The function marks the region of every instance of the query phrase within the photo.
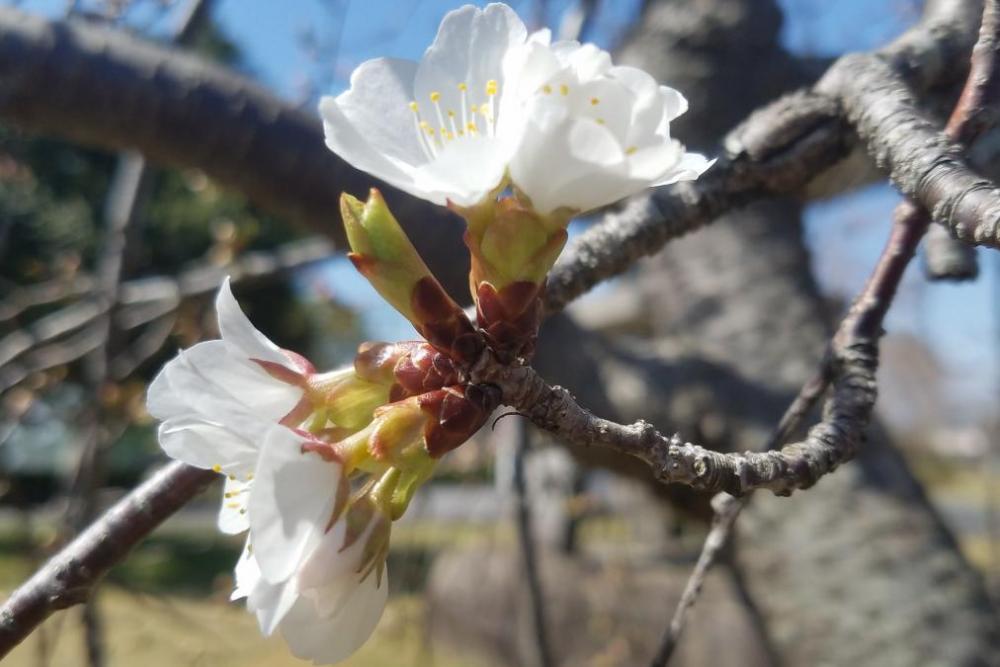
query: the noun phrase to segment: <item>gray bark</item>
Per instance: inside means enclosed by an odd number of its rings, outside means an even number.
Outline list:
[[[997,624],[979,577],[966,563],[903,460],[878,434],[862,447],[861,459],[844,467],[792,501],[771,497],[755,498],[739,523],[736,559],[773,643],[786,664],[986,665],[997,652]],[[775,200],[723,218],[697,234],[677,242],[645,267],[640,281],[658,334],[683,337],[694,351],[737,369],[745,378],[791,394],[806,380],[820,359],[828,336],[824,307],[810,274],[809,259],[801,238],[799,206]],[[783,57],[774,45],[779,21],[773,3],[738,0],[652,3],[621,57],[650,69],[659,78],[692,93],[691,123],[678,135],[705,145],[722,134],[734,116],[758,102],[757,95],[774,92],[774,60]],[[760,447],[765,433],[752,423],[734,421],[720,431],[728,448]],[[637,406],[636,416],[650,416],[648,404]],[[759,416],[775,424],[781,411]],[[734,95],[730,87],[742,83],[742,94]],[[711,48],[720,42],[729,45],[723,52]],[[723,34],[711,28],[721,23],[728,28]],[[717,18],[694,21],[699,13]]]

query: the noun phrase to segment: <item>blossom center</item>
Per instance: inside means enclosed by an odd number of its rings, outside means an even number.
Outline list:
[[[499,93],[499,86],[497,80],[491,79],[485,83],[481,98],[473,98],[466,83],[458,83],[458,100],[457,109],[442,104],[442,92],[433,90],[428,96],[432,110],[429,121],[422,113],[420,104],[415,100],[408,105],[414,116],[414,127],[420,145],[428,160],[434,160],[449,142],[480,135],[485,131],[486,136],[495,137],[497,118],[496,99]],[[482,129],[478,120],[478,116],[482,116],[483,124]]]

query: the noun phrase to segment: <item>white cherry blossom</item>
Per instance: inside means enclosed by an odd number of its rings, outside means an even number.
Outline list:
[[[311,378],[333,393],[353,369],[316,376],[311,365],[296,354],[281,350],[252,326],[234,299],[227,280],[216,301],[221,339],[197,344],[171,360],[149,386],[148,410],[163,421],[158,432],[162,448],[172,457],[201,468],[212,469],[227,476],[219,522],[220,531],[233,534],[250,530],[247,546],[235,569],[236,585],[232,599],[246,598],[248,610],[255,614],[264,635],[279,631],[296,656],[327,665],[349,657],[370,636],[385,607],[388,585],[383,573],[391,519],[368,495],[349,503],[350,486],[342,460],[330,445],[297,428],[312,407],[307,390]],[[352,405],[356,395],[344,398]]]
[[[513,155],[508,169],[513,186],[530,199],[534,209],[544,215],[562,207],[577,213],[606,205],[649,187],[695,179],[713,163],[701,155],[686,152],[684,146],[670,136],[670,122],[688,110],[686,100],[678,91],[658,84],[648,73],[633,67],[612,65],[611,55],[595,46],[566,40],[550,44],[547,30],[532,35],[524,45],[510,52],[505,60],[508,106],[520,121],[520,142]]]
[[[259,460],[250,505],[250,538],[235,571],[237,584],[231,599],[246,598],[248,610],[255,614],[263,634],[269,635],[278,630],[296,656],[321,664],[330,664],[348,657],[366,641],[379,621],[387,599],[388,583],[381,571],[382,548],[387,545],[389,519],[371,505],[370,519],[363,526],[349,519],[352,510],[340,507],[346,500],[339,492],[345,485],[340,464],[303,449],[309,438],[279,427],[269,433]]]
[[[282,350],[251,325],[233,296],[227,279],[221,287],[216,302],[221,339],[201,343],[182,351],[164,367],[150,385],[147,396],[147,407],[150,414],[161,421],[158,432],[160,445],[169,456],[194,466],[214,470],[227,476],[218,524],[222,532],[234,534],[247,530],[247,502],[263,436],[272,426],[295,416],[306,405],[304,388],[300,380],[312,372],[311,366],[303,358]]]
[[[509,122],[517,119],[504,112],[504,57],[513,48],[524,43],[528,31],[509,6],[491,3],[484,10],[468,5],[445,15],[436,37],[419,62],[382,58],[366,61],[352,73],[350,89],[335,98],[325,97],[319,103],[328,147],[352,165],[418,197],[443,205],[448,201],[467,207],[486,199],[503,181],[510,156],[518,141]]]
[[[703,156],[689,152],[670,136],[670,122],[686,111],[687,104],[680,92],[659,84],[648,74],[634,67],[614,66],[608,53],[593,45],[567,41],[552,43],[548,29],[528,35],[522,22],[506,4],[492,4],[481,10],[469,5],[445,15],[436,38],[419,63],[383,58],[363,62],[352,74],[350,89],[337,97],[324,97],[320,104],[328,147],[352,165],[412,194],[435,203],[469,207],[495,197],[508,183],[530,200],[535,210],[544,215],[561,208],[576,214],[607,204],[647,188],[696,178],[712,164]]]

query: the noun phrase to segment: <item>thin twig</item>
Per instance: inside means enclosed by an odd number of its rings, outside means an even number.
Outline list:
[[[532,515],[525,474],[525,460],[529,445],[530,438],[527,426],[523,421],[518,421],[516,428],[516,438],[513,465],[513,481],[516,503],[516,523],[518,540],[524,571],[524,579],[529,599],[530,617],[533,647],[535,651],[534,662],[538,667],[550,667],[554,665],[545,615],[544,592],[542,585],[532,524]]]

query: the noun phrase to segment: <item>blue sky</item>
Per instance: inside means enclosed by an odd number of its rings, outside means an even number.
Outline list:
[[[464,3],[445,0],[392,1],[382,0],[217,0],[215,16],[244,52],[247,70],[287,99],[304,101],[304,81],[323,81],[325,94],[341,90],[351,69],[365,59],[381,55],[417,58],[432,38],[445,12]],[[999,392],[998,324],[994,321],[1000,272],[1000,254],[981,252],[982,277],[975,283],[957,286],[924,282],[916,263],[908,273],[899,299],[889,316],[888,331],[912,333],[927,341],[948,372],[949,387],[954,391],[956,418],[969,408],[991,408]],[[814,254],[817,277],[826,292],[847,298],[856,292],[881,248],[896,195],[889,186],[878,186],[835,200],[811,205],[807,214],[807,237]],[[779,0],[786,13],[782,40],[794,52],[813,55],[835,55],[844,51],[875,47],[891,38],[917,17],[915,0],[840,0]],[[342,299],[366,310],[371,335],[389,339],[412,336],[408,324],[392,312],[381,307],[375,294],[344,261],[336,261],[323,268],[321,275]],[[586,38],[611,48],[635,15],[639,0],[602,0],[595,31]],[[542,22],[554,27],[573,0],[551,0],[544,4],[529,0],[509,3],[531,24]],[[336,57],[310,57],[303,47],[303,36],[311,32],[322,44],[340,43]],[[66,0],[24,0],[20,6],[52,15],[58,14]],[[162,30],[169,20],[156,27]]]

